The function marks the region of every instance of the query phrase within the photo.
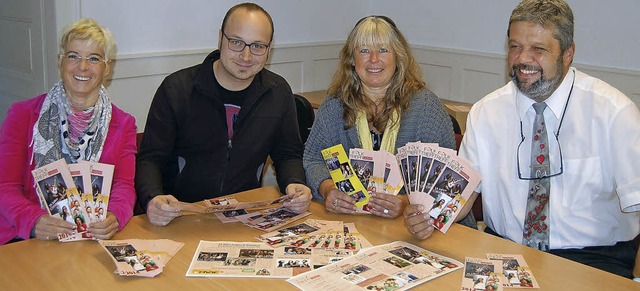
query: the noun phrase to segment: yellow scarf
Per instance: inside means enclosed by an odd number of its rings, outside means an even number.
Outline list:
[[[391,119],[387,122],[386,127],[383,133],[382,143],[380,147],[381,150],[385,150],[390,153],[395,154],[395,146],[396,140],[400,125],[399,115],[397,111],[394,111],[392,114]],[[366,115],[364,111],[360,110],[357,114],[356,121],[356,127],[361,144],[363,149],[369,150],[373,150],[372,138],[371,138],[369,126]]]

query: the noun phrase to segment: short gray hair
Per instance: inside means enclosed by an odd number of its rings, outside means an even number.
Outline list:
[[[509,20],[509,29],[513,22],[529,22],[542,25],[545,29],[554,30],[553,36],[560,42],[561,52],[565,52],[573,43],[574,25],[574,17],[571,9],[565,1],[561,0],[522,0],[513,11]],[[507,35],[508,37],[510,32],[508,28]]]

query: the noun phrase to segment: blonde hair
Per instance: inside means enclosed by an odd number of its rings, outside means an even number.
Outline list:
[[[345,44],[340,52],[338,66],[328,90],[328,94],[336,96],[343,102],[344,111],[345,129],[354,126],[358,109],[367,112],[367,119],[372,122],[375,128],[383,131],[395,110],[400,114],[409,107],[411,96],[426,87],[421,71],[413,56],[407,41],[391,19],[385,16],[368,16],[359,20],[349,35]],[[370,106],[370,100],[363,93],[361,81],[354,68],[355,59],[354,55],[361,46],[383,46],[387,48],[394,54],[396,62],[396,68],[382,104],[382,110],[380,114],[376,113],[374,108]],[[399,122],[398,119],[391,122]]]
[[[115,40],[113,35],[110,30],[102,26],[93,19],[83,18],[67,26],[63,30],[59,45],[59,53],[64,55],[67,45],[74,40],[82,40],[97,44],[103,51],[105,59],[114,59],[116,53]]]

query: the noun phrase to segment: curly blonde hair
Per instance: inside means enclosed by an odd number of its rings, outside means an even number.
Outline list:
[[[350,33],[339,55],[339,63],[328,90],[328,94],[335,96],[342,101],[344,110],[345,129],[353,127],[356,120],[356,114],[360,109],[366,112],[368,121],[372,122],[376,129],[383,130],[391,119],[393,111],[397,110],[400,116],[409,106],[411,97],[427,86],[422,77],[422,73],[412,54],[411,49],[403,34],[399,31],[394,22],[386,16],[368,16],[359,20]],[[371,47],[384,46],[394,54],[396,62],[395,71],[382,103],[381,113],[376,112],[376,108],[368,98],[364,95],[361,81],[354,68],[355,61],[354,56],[356,52],[362,45]],[[398,119],[391,122],[399,122]]]

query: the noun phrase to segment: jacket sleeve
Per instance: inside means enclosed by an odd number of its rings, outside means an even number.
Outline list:
[[[151,104],[147,118],[140,150],[137,158],[136,167],[135,183],[138,201],[146,213],[148,202],[157,195],[164,193],[162,177],[163,170],[166,166],[172,153],[177,133],[177,127],[174,112],[171,106],[167,79],[165,79],[158,89]]]
[[[46,210],[40,208],[37,197],[28,197],[34,193],[32,189],[35,185],[25,185],[25,181],[34,182],[32,178],[23,177],[30,167],[30,148],[29,144],[32,132],[31,128],[35,122],[30,114],[32,108],[24,103],[18,103],[11,106],[0,130],[0,160],[2,164],[0,168],[0,228],[3,232],[0,236],[0,244],[5,243],[16,235],[24,239],[29,239],[31,230],[41,215],[47,214]]]
[[[318,192],[320,184],[325,180],[331,178],[328,170],[322,157],[321,150],[336,145],[338,138],[334,135],[343,128],[337,128],[336,123],[331,121],[337,119],[342,120],[342,115],[335,113],[335,106],[331,106],[336,102],[329,97],[319,108],[310,133],[305,146],[303,161],[308,184],[311,189],[314,199],[323,200],[322,196]]]
[[[134,186],[135,163],[136,143],[136,130],[135,119],[131,116],[127,114],[122,114],[124,116],[120,122],[119,134],[121,138],[117,139],[120,144],[119,149],[114,152],[119,155],[114,158],[115,162],[114,167],[114,175],[111,193],[109,200],[108,210],[114,214],[119,221],[119,231],[126,225],[133,215],[133,209],[136,197]]]
[[[299,132],[297,114],[294,98],[289,87],[287,85],[281,94],[285,94],[282,98],[286,99],[284,113],[281,122],[280,133],[274,145],[270,154],[272,160],[273,160],[276,172],[276,176],[281,192],[284,193],[287,186],[292,183],[306,184],[306,182],[302,160],[303,146]]]

